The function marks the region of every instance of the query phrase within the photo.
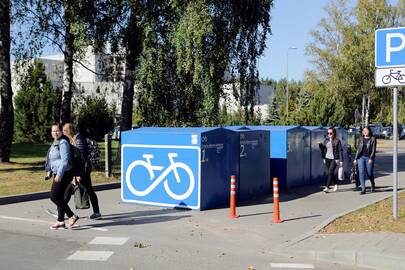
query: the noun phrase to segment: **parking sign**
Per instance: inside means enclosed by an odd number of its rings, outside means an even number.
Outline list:
[[[375,35],[375,67],[379,68],[398,67],[405,66],[405,27],[401,27],[397,28],[390,28],[380,29],[376,30]]]

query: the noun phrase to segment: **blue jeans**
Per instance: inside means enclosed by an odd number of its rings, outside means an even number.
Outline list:
[[[371,182],[373,189],[375,185],[374,178],[373,170],[374,166],[374,160],[371,164],[367,161],[369,161],[369,157],[362,156],[357,160],[358,164],[359,172],[359,178],[362,192],[363,191],[365,191],[365,180],[366,174],[367,174]]]

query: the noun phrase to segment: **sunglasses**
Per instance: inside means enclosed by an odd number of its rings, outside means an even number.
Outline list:
[[[333,135],[333,132],[329,132],[326,134],[330,135]]]

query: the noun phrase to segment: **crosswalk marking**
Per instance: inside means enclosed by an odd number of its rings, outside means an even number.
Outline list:
[[[95,237],[89,244],[108,245],[121,245],[125,244],[128,240],[128,238],[122,237]]]
[[[289,263],[270,263],[271,267],[274,268],[278,268],[301,269],[315,269],[314,265],[312,264],[307,264]]]
[[[109,259],[109,257],[115,252],[109,251],[76,251],[76,252],[67,258],[67,260],[71,260],[98,261],[105,261]]]

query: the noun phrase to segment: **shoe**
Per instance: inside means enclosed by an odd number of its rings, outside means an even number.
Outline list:
[[[333,187],[333,191],[336,192],[338,189],[338,185],[337,184]]]
[[[79,219],[79,216],[75,215],[74,215],[68,219],[68,224],[69,228],[72,228]]]
[[[375,191],[375,187],[376,186],[372,185],[370,191],[373,192]]]
[[[100,219],[101,218],[101,214],[99,213],[93,213],[92,216],[91,214],[89,218],[95,220]]]
[[[354,188],[353,187],[353,191],[360,191],[361,190],[359,186],[358,186]]]
[[[328,193],[329,192],[329,188],[327,187],[326,187],[322,190],[326,193]]]
[[[57,230],[62,228],[65,229],[66,227],[64,222],[57,222],[49,227],[51,228],[49,229],[53,230]]]
[[[360,193],[360,195],[362,195],[366,194],[366,191],[364,190],[363,189]]]

